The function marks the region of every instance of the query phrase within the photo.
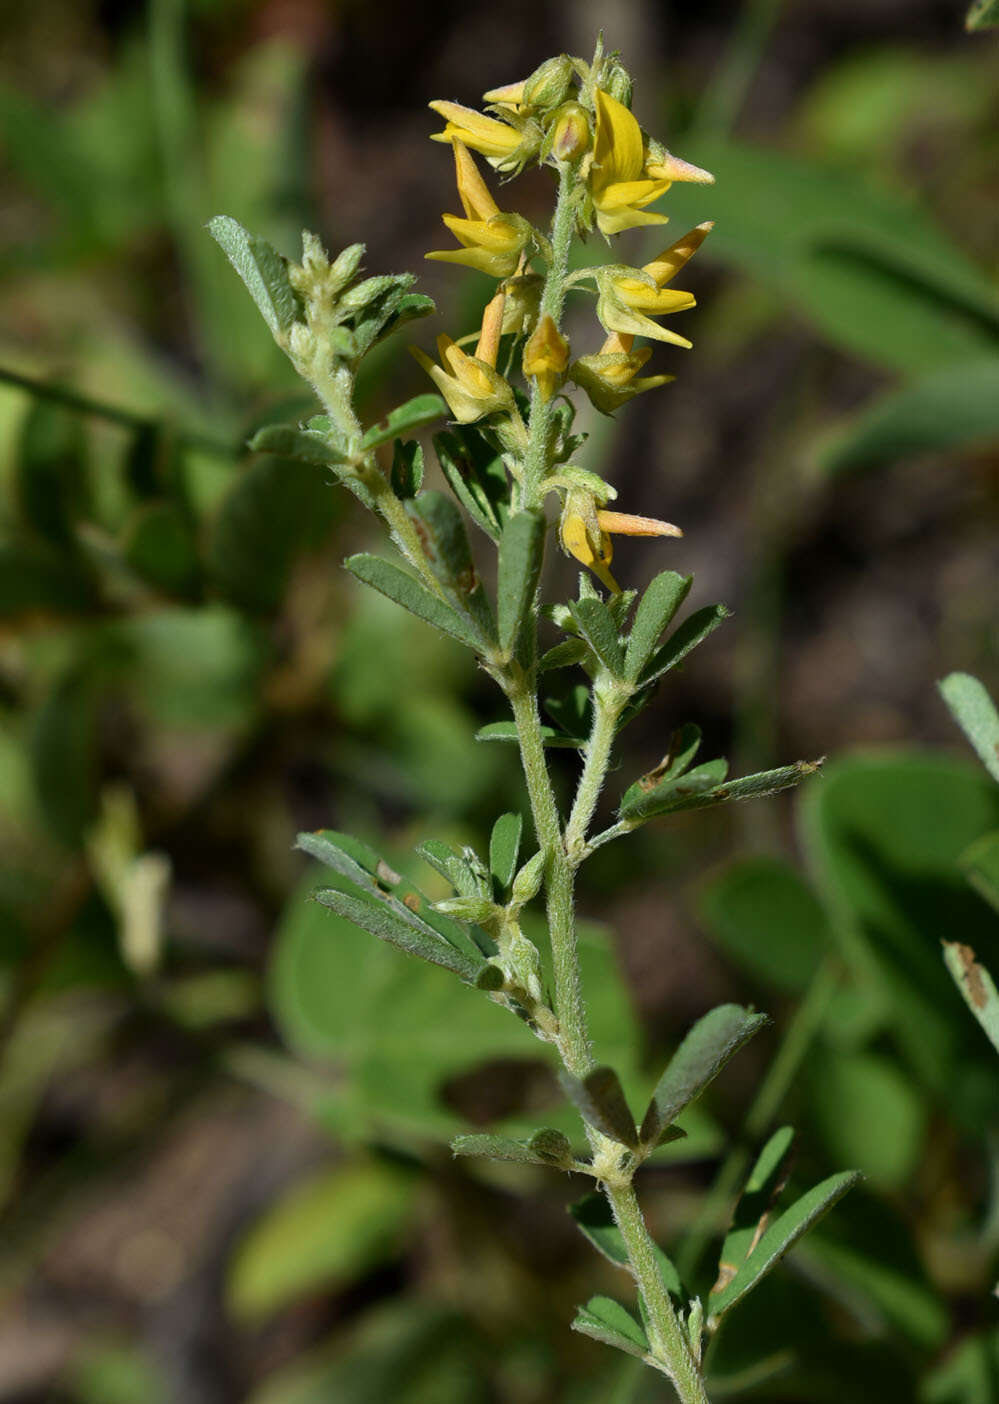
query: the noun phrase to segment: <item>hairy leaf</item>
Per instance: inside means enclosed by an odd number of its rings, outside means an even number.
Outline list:
[[[244,283],[276,340],[283,346],[291,327],[302,315],[301,303],[288,278],[287,261],[265,240],[251,235],[233,219],[227,216],[215,216],[208,224],[209,230]]]
[[[734,1004],[717,1006],[695,1024],[685,1037],[658,1082],[642,1125],[641,1138],[644,1143],[653,1142],[690,1102],[696,1099],[736,1052],[769,1021],[769,1017]]]
[[[638,1147],[638,1138],[633,1119],[617,1074],[611,1067],[597,1067],[580,1080],[564,1069],[559,1075],[559,1080],[566,1094],[575,1105],[586,1122],[613,1140],[632,1149]]]
[[[823,1217],[862,1177],[857,1171],[848,1171],[831,1176],[809,1191],[772,1223],[727,1285],[709,1297],[709,1317],[716,1321],[729,1310],[767,1274],[813,1225]]]
[[[374,556],[362,553],[348,558],[343,564],[358,578],[432,626],[472,648],[480,648],[480,642],[464,619],[448,604],[434,595],[413,577],[399,567]]]
[[[684,576],[672,571],[665,571],[654,577],[642,595],[628,641],[625,660],[625,673],[629,680],[637,681],[650,659],[664,630],[668,627],[687,595],[692,583],[692,576]]]

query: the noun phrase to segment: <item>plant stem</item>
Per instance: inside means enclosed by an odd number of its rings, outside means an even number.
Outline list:
[[[402,554],[418,571],[423,581],[436,597],[444,599],[444,591],[429,565],[421,539],[403,504],[392,490],[391,486],[376,468],[376,475],[369,486],[373,492],[377,509],[388,525],[394,542]]]
[[[539,844],[545,854],[547,911],[554,974],[556,1011],[560,1028],[559,1046],[566,1068],[576,1076],[584,1076],[591,1066],[590,1045],[579,970],[574,915],[574,870],[566,854],[559,815],[545,755],[535,695],[525,677],[509,680],[507,690],[518,732],[522,761]]]
[[[546,276],[540,300],[539,319],[550,316],[557,327],[560,323],[565,297],[570,254],[575,223],[574,189],[577,175],[575,164],[560,168],[558,196],[551,229],[552,258]],[[528,427],[528,442],[524,461],[522,490],[524,507],[529,509],[540,505],[544,495],[542,484],[550,468],[549,459],[551,431],[556,403],[555,397],[545,400],[535,380],[533,384]]]
[[[682,1404],[709,1404],[700,1370],[683,1327],[675,1312],[655,1258],[654,1246],[631,1183],[620,1185],[605,1184],[605,1191],[628,1252],[629,1260],[645,1305],[648,1319],[648,1332],[653,1356],[661,1365],[672,1381]]]
[[[622,702],[606,702],[595,693],[593,722],[584,757],[584,764],[565,835],[565,848],[570,861],[577,868],[587,854],[586,835],[605,781]]]

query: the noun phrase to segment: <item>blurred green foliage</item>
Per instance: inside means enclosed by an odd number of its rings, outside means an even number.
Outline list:
[[[258,429],[311,411],[202,224],[222,207],[288,250],[324,201],[321,157],[332,120],[356,136],[365,118],[319,98],[308,38],[264,19],[265,6],[155,4],[76,74],[81,19],[65,21],[71,82],[36,60],[0,71],[0,138],[13,178],[4,274],[0,454],[0,1190],[5,1209],[0,1286],[32,1358],[21,1397],[94,1404],[193,1397],[176,1362],[196,1352],[166,1307],[210,1272],[216,1287],[203,1329],[239,1364],[197,1397],[267,1404],[565,1400],[567,1404],[662,1399],[662,1391],[561,1330],[579,1293],[616,1285],[577,1245],[563,1206],[578,1195],[529,1167],[451,1162],[443,1146],[456,1130],[558,1125],[566,1112],[525,1031],[435,970],[410,962],[301,898],[315,884],[290,851],[295,828],[333,822],[371,835],[401,862],[433,822],[463,842],[519,793],[510,750],[472,740],[489,715],[462,654],[339,572],[337,559],[358,548],[357,514],[320,468],[243,447]],[[777,1016],[745,1141],[725,1152],[743,1089],[726,1080],[648,1173],[653,1219],[691,1286],[708,1293],[707,1261],[759,1145],[786,1118],[798,1128],[795,1188],[856,1163],[868,1179],[725,1324],[710,1361],[715,1382],[759,1399],[996,1404],[999,1346],[991,1292],[999,1250],[999,1097],[993,1052],[945,972],[939,942],[958,940],[999,971],[999,927],[969,856],[999,828],[998,791],[972,762],[912,749],[837,758],[799,806],[797,843],[755,835],[747,856],[730,821],[691,815],[666,853],[653,833],[633,868],[603,868],[605,908],[640,898],[651,873],[696,868],[695,920],[718,954],[717,970],[661,970],[677,958],[660,915],[638,968],[693,986],[692,1003],[650,1015],[648,1044],[675,1044],[713,978]],[[680,153],[716,172],[715,188],[671,191],[674,219],[717,219],[705,252],[721,269],[698,334],[725,378],[738,379],[791,320],[815,348],[822,376],[848,364],[857,390],[790,413],[783,513],[755,542],[751,573],[782,572],[797,543],[792,519],[820,519],[848,474],[902,472],[925,456],[946,476],[992,463],[999,438],[998,315],[983,191],[995,186],[994,65],[987,36],[960,40],[957,9],[954,42],[832,43],[799,82],[777,132],[729,127],[745,96],[709,27],[716,77],[681,66],[667,93]],[[211,1228],[171,1225],[137,1188],[191,1108],[211,1124],[220,1088],[262,1124]],[[595,1041],[637,1105],[655,1078],[607,932],[594,927],[585,944]],[[100,1214],[109,1197],[140,1216],[120,1247]],[[784,621],[752,607],[735,626],[772,645]],[[274,1103],[290,1103],[309,1132],[301,1143],[268,1121]],[[375,369],[366,386],[372,414],[400,398]],[[43,1332],[31,1295],[63,1310],[58,1341]],[[98,1271],[69,1230],[92,1222]],[[763,704],[748,685],[734,700],[737,719]],[[995,665],[993,652],[961,660],[986,676]],[[172,1237],[184,1268],[164,1277]],[[432,242],[430,207],[415,247]]]

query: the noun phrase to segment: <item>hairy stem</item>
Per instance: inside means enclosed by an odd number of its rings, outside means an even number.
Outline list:
[[[577,176],[575,165],[561,167],[558,195],[551,231],[552,258],[546,276],[540,300],[539,319],[550,315],[557,328],[560,323],[567,286],[569,260],[575,223],[574,189]],[[522,484],[523,504],[526,509],[540,505],[544,495],[542,484],[550,468],[551,438],[556,398],[544,399],[536,381],[533,385]]]
[[[373,483],[373,494],[377,508],[389,527],[394,542],[402,554],[419,573],[422,580],[438,598],[444,599],[444,592],[428,562],[420,536],[401,502],[379,471]]]
[[[622,703],[616,699],[611,703],[595,695],[593,724],[584,755],[584,764],[565,835],[565,848],[570,861],[577,868],[586,856],[586,835],[605,782]]]
[[[652,1355],[662,1366],[672,1381],[682,1404],[709,1404],[700,1370],[683,1327],[673,1307],[654,1254],[654,1246],[631,1183],[621,1185],[605,1184],[605,1191],[626,1246],[629,1258],[646,1310]]]
[[[579,970],[574,914],[574,870],[566,855],[560,819],[545,755],[535,695],[524,679],[518,679],[507,689],[517,727],[523,766],[539,844],[545,856],[547,914],[552,952],[556,1009],[560,1028],[559,1047],[566,1068],[576,1076],[585,1075],[591,1064],[589,1038]]]

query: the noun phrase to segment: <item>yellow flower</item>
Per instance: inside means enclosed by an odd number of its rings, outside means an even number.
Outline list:
[[[599,229],[607,236],[636,226],[666,223],[666,216],[644,212],[644,206],[661,197],[669,189],[670,179],[650,176],[645,172],[645,145],[641,129],[636,119],[626,107],[604,91],[596,89],[596,125],[591,167],[589,173],[589,187]]]
[[[532,138],[504,122],[458,104],[445,101],[433,101],[428,106],[446,120],[444,132],[432,134],[431,140],[452,142],[456,140],[485,156],[496,169],[511,170],[523,165],[531,153]]]
[[[597,275],[599,294],[597,305],[597,316],[606,331],[632,335],[639,335],[689,348],[692,344],[689,340],[657,324],[650,318],[695,307],[695,298],[691,293],[670,289],[660,289],[652,276],[641,270],[630,270],[618,265],[600,269]]]
[[[641,269],[642,274],[653,280],[656,288],[661,289],[680,271],[701,245],[713,227],[713,221],[706,221],[689,231]],[[613,307],[609,309],[612,321],[604,323],[610,334],[601,349],[601,355],[631,352],[635,334],[651,335],[646,326],[643,330],[613,324],[615,317],[620,324],[623,316],[619,308]],[[610,279],[612,298],[618,297],[629,305],[628,291],[634,292],[630,285],[637,280],[627,279],[623,297],[621,293],[620,280]],[[647,305],[652,292],[647,283],[642,283],[637,298],[639,304],[638,311],[656,311]],[[658,309],[662,312],[681,309],[694,305],[691,295],[674,293],[673,298],[683,298],[684,302]],[[690,341],[659,329],[660,334],[656,339],[667,340],[689,347]],[[636,304],[632,301],[629,306],[634,310]]]
[[[600,354],[581,357],[570,368],[569,377],[585,391],[594,407],[606,414],[611,414],[623,404],[638,394],[671,382],[675,377],[668,375],[638,377],[638,373],[652,355],[651,348],[645,347],[633,352],[630,348],[606,349],[612,338],[618,341],[633,340],[630,336],[621,337],[614,333]]]
[[[420,348],[410,347],[411,353],[433,381],[448,404],[456,420],[461,423],[471,423],[491,413],[508,412],[514,408],[513,392],[504,378],[496,371],[495,366],[502,329],[504,294],[499,292],[488,304],[483,315],[482,327],[474,355],[467,354],[449,337],[443,334],[436,339],[440,364],[436,364]]]
[[[681,529],[670,523],[654,519],[609,511],[597,507],[591,494],[581,491],[570,491],[566,497],[559,527],[560,539],[565,550],[593,572],[612,593],[620,594],[620,588],[608,569],[614,553],[610,534],[682,537]]]
[[[569,343],[560,334],[551,316],[545,315],[539,322],[524,347],[522,365],[525,376],[536,378],[541,399],[546,402],[551,399],[562,379],[568,363],[569,353]]]
[[[460,250],[431,252],[425,255],[427,259],[468,266],[498,278],[508,277],[517,269],[521,255],[531,236],[531,225],[519,215],[502,213],[490,193],[466,146],[455,137],[453,143],[458,191],[465,214],[464,218],[446,214],[441,218],[462,246]]]

